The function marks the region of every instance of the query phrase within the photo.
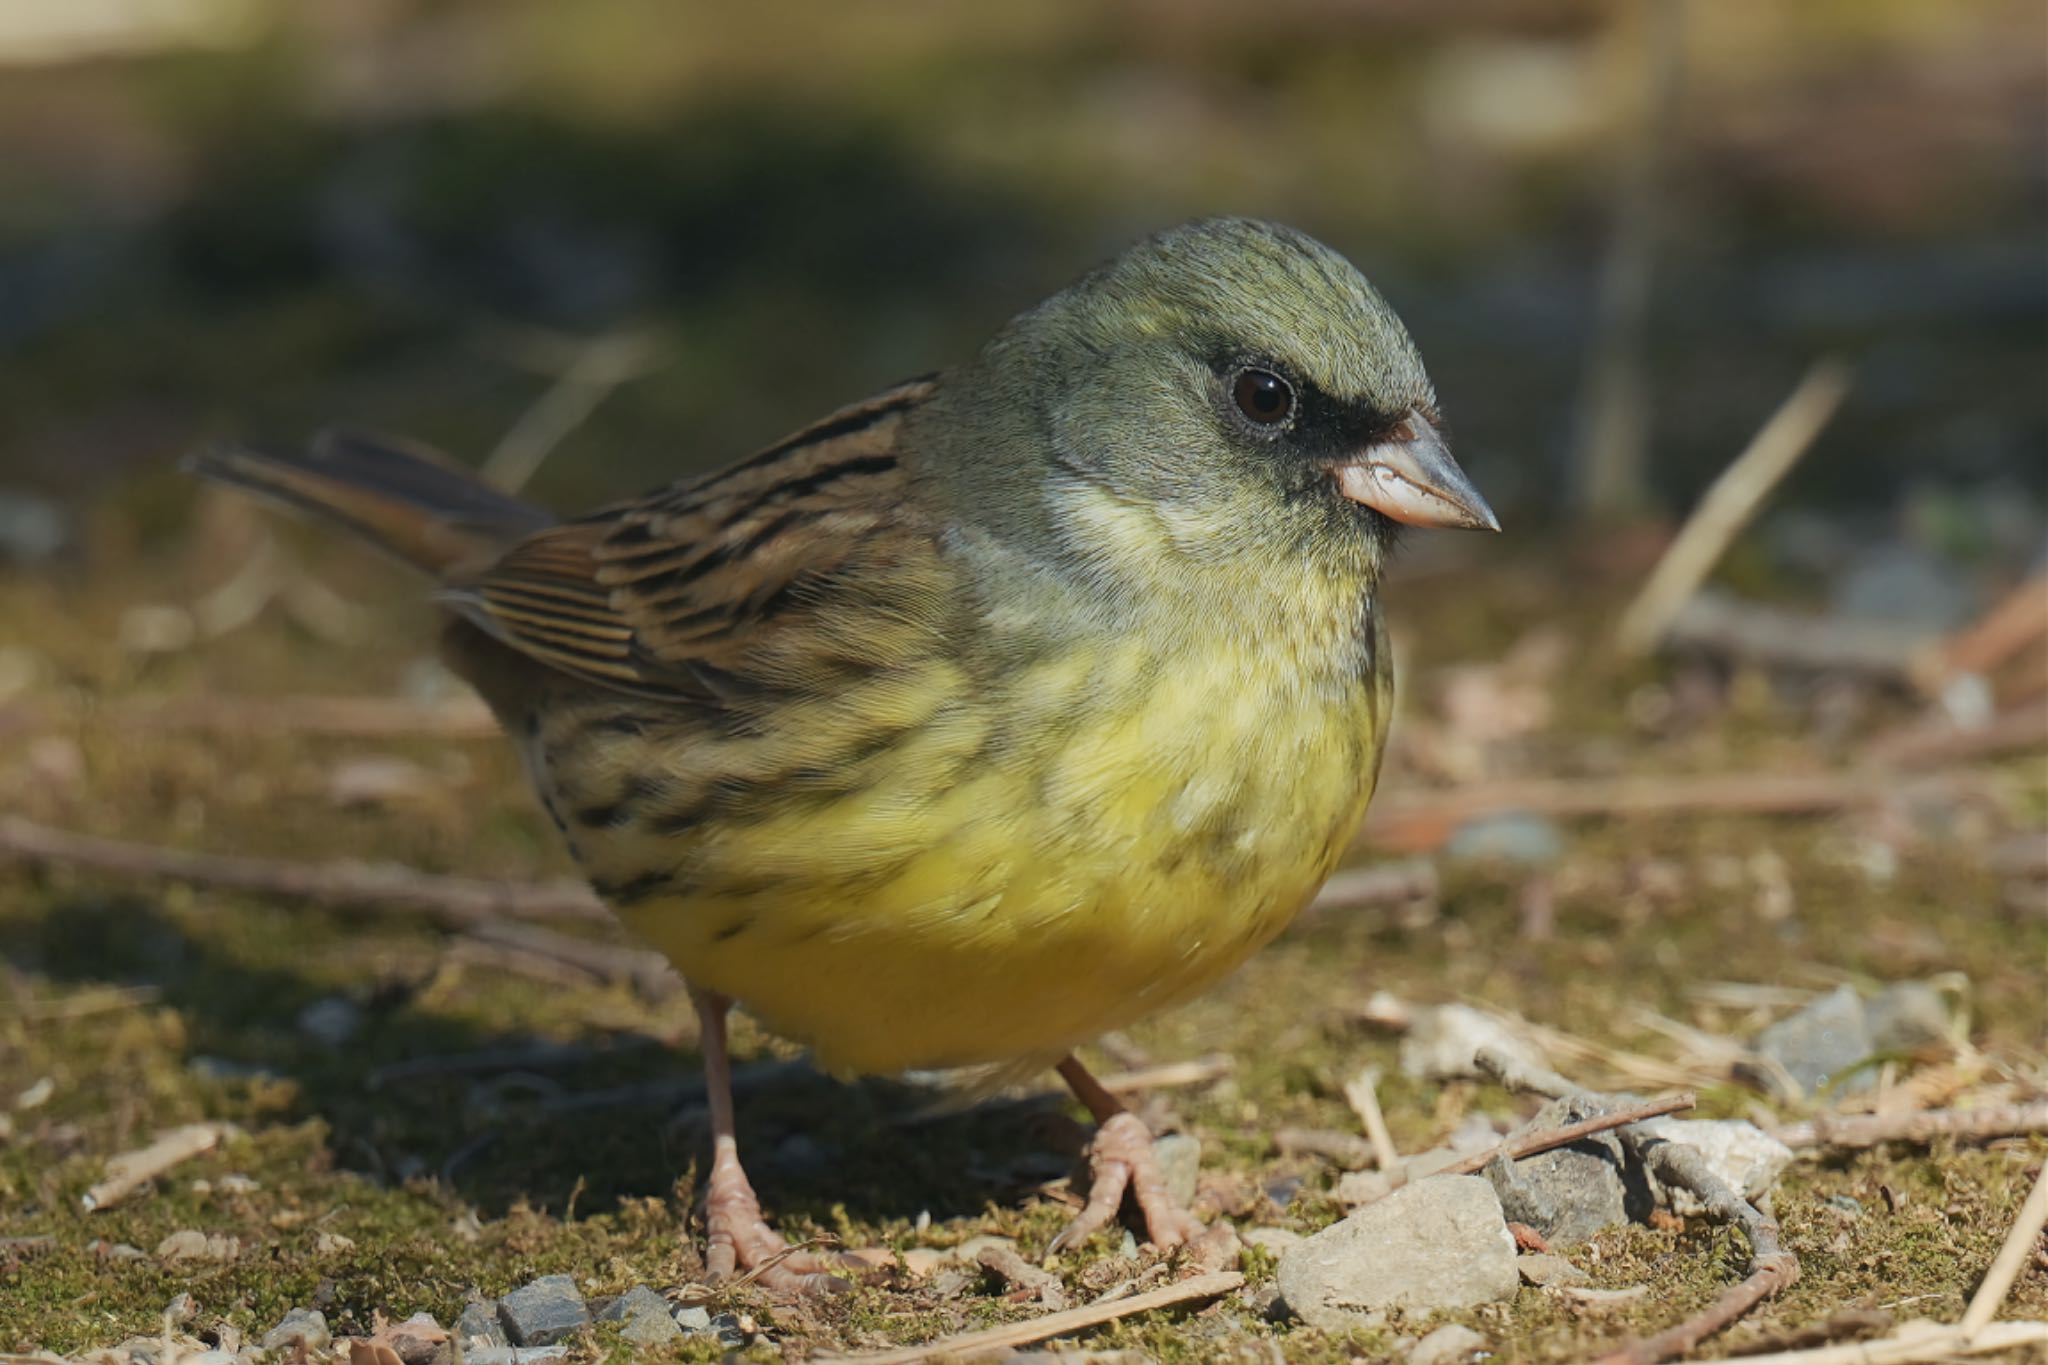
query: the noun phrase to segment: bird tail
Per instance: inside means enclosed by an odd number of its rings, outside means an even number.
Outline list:
[[[556,522],[549,512],[489,487],[472,472],[425,447],[333,429],[316,436],[303,453],[285,454],[235,444],[215,445],[189,457],[186,468],[202,477],[239,487],[342,527],[413,568],[438,578],[494,558],[515,541]]]

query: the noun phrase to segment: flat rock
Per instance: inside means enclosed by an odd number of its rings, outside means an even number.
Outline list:
[[[1494,1185],[1507,1219],[1534,1227],[1547,1241],[1584,1242],[1602,1229],[1647,1216],[1654,1200],[1641,1173],[1628,1167],[1619,1142],[1611,1133],[1598,1133],[1562,1147],[1517,1161],[1497,1158],[1486,1167],[1484,1175]],[[1531,1120],[1531,1128],[1560,1128],[1588,1117],[1595,1111],[1576,1100],[1552,1100]]]
[[[1505,811],[1468,819],[1455,830],[1446,845],[1443,856],[1452,861],[1475,861],[1539,866],[1556,862],[1564,854],[1564,837],[1556,821],[1529,812]]]
[[[1698,1150],[1710,1171],[1751,1201],[1765,1194],[1794,1157],[1792,1150],[1747,1120],[1686,1120],[1666,1116],[1640,1122],[1638,1129],[1672,1142],[1691,1146]],[[1704,1211],[1699,1199],[1687,1190],[1672,1189],[1659,1191],[1676,1212],[1689,1215]]]
[[[1379,1323],[1387,1309],[1419,1311],[1467,1307],[1511,1297],[1519,1287],[1515,1245],[1492,1184],[1477,1176],[1437,1176],[1406,1186],[1281,1253],[1277,1284],[1291,1311],[1313,1326],[1336,1332]]]
[[[1460,1324],[1445,1324],[1428,1333],[1409,1350],[1406,1356],[1407,1365],[1459,1365],[1475,1359],[1488,1350],[1488,1340],[1475,1330]]]
[[[666,1299],[645,1285],[634,1288],[611,1302],[597,1317],[597,1321],[622,1323],[621,1338],[638,1345],[653,1346],[680,1339],[685,1335],[678,1324]]]
[[[590,1322],[588,1310],[570,1275],[557,1274],[541,1277],[505,1296],[499,1303],[499,1317],[511,1344],[523,1347],[555,1345],[576,1333]]]
[[[302,1341],[309,1352],[325,1351],[332,1343],[331,1332],[322,1311],[294,1307],[271,1329],[260,1338],[260,1345],[268,1351],[290,1347],[295,1341]]]
[[[569,1360],[570,1351],[567,1345],[552,1345],[525,1347],[503,1346],[480,1346],[464,1352],[466,1365],[555,1365]]]
[[[1200,1139],[1190,1134],[1171,1134],[1155,1139],[1154,1152],[1168,1191],[1175,1201],[1184,1208],[1192,1202],[1197,1188],[1201,1150]]]
[[[1755,1051],[1777,1065],[1746,1068],[1746,1074],[1781,1094],[1789,1081],[1798,1091],[1790,1098],[1803,1098],[1830,1087],[1843,1094],[1869,1089],[1875,1081],[1870,1069],[1851,1070],[1874,1053],[1862,1004],[1854,989],[1845,984],[1764,1030],[1752,1041]]]

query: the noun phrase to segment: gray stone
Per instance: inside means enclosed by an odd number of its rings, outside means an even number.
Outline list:
[[[753,1335],[735,1313],[725,1312],[713,1316],[710,1321],[710,1330],[723,1345],[735,1348],[744,1347]]]
[[[1869,1069],[1850,1071],[1873,1053],[1861,1002],[1852,988],[1844,985],[1762,1031],[1753,1042],[1754,1050],[1774,1065],[1744,1067],[1745,1074],[1776,1091],[1784,1091],[1788,1082],[1798,1089],[1788,1098],[1802,1098],[1832,1086],[1842,1094],[1868,1089],[1875,1081]]]
[[[324,1352],[332,1343],[331,1333],[323,1313],[317,1310],[293,1308],[270,1330],[261,1337],[260,1344],[266,1351],[290,1347],[295,1340],[302,1340],[309,1352]]]
[[[1588,1283],[1590,1277],[1563,1257],[1549,1253],[1527,1253],[1517,1257],[1517,1272],[1526,1283],[1540,1287],[1560,1287],[1565,1285]]]
[[[569,1360],[570,1351],[567,1345],[520,1347],[500,1345],[488,1345],[465,1350],[465,1365],[555,1365]]]
[[[1189,1134],[1169,1134],[1154,1141],[1155,1155],[1169,1195],[1182,1207],[1188,1206],[1194,1198],[1199,1173],[1201,1146],[1199,1138]]]
[[[589,1324],[589,1313],[572,1277],[564,1273],[541,1277],[505,1296],[499,1303],[498,1313],[509,1341],[515,1346],[550,1346],[563,1341]]]
[[[1977,612],[1977,594],[1970,581],[1952,564],[1912,545],[1889,540],[1869,547],[1859,555],[1834,592],[1834,610],[1838,615],[1919,627],[1929,631],[1946,631],[1963,625]]]
[[[1792,1160],[1794,1154],[1786,1145],[1746,1120],[1684,1120],[1666,1116],[1641,1122],[1638,1129],[1672,1142],[1695,1147],[1713,1174],[1752,1201],[1765,1193]],[[1661,1190],[1675,1212],[1690,1215],[1704,1211],[1700,1201],[1687,1190]]]
[[[672,1315],[668,1301],[645,1285],[634,1288],[611,1302],[597,1317],[597,1322],[622,1322],[621,1338],[638,1345],[653,1346],[679,1339],[685,1334]]]
[[[1407,1365],[1462,1365],[1488,1350],[1487,1339],[1471,1328],[1458,1324],[1446,1324],[1428,1333],[1407,1352]]]
[[[1893,983],[1863,1005],[1866,1030],[1873,1052],[1901,1052],[1953,1039],[1957,1032],[1955,1016],[1948,994],[1925,980]]]
[[[1555,863],[1564,854],[1564,838],[1556,822],[1528,812],[1505,811],[1468,820],[1457,828],[1445,846],[1445,858],[1455,861],[1484,861],[1537,866]]]
[[[709,1311],[700,1306],[686,1306],[674,1310],[673,1321],[685,1332],[691,1334],[708,1333],[712,1331],[712,1320]]]
[[[1516,1161],[1496,1157],[1483,1172],[1496,1190],[1507,1219],[1529,1225],[1551,1241],[1577,1242],[1586,1240],[1605,1228],[1646,1216],[1653,1204],[1649,1188],[1639,1172],[1630,1170],[1619,1143],[1612,1133],[1598,1133],[1565,1146]],[[1575,1099],[1551,1100],[1531,1121],[1530,1127],[1537,1130],[1563,1127],[1592,1116],[1593,1108]]]
[[[11,487],[0,490],[0,559],[23,563],[36,563],[50,559],[66,548],[71,539],[71,529],[62,507],[55,501]]]
[[[300,1010],[295,1021],[300,1032],[330,1048],[338,1048],[353,1039],[360,1030],[363,1022],[363,1012],[353,1001],[341,996],[325,996],[310,1003]]]
[[[1473,1306],[1511,1297],[1519,1287],[1515,1245],[1492,1185],[1476,1176],[1436,1176],[1408,1185],[1281,1253],[1276,1281],[1289,1308],[1310,1325],[1335,1332],[1378,1323],[1390,1308],[1422,1311]]]
[[[1548,1060],[1531,1044],[1513,1034],[1494,1017],[1461,1003],[1416,1009],[1400,1045],[1399,1060],[1403,1074],[1423,1079],[1462,1079],[1479,1075],[1473,1058],[1482,1047],[1496,1050],[1524,1065],[1548,1068]]]

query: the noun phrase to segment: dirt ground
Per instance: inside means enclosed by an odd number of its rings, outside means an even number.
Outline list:
[[[498,1296],[546,1272],[572,1273],[586,1296],[697,1284],[702,1231],[690,1200],[707,1149],[688,1005],[670,981],[594,973],[391,909],[315,910],[279,898],[85,869],[0,867],[0,1350],[78,1353],[163,1330],[166,1304],[189,1292],[197,1312],[178,1329],[205,1342],[258,1338],[293,1306],[322,1308],[338,1337],[423,1311],[448,1325],[473,1293]],[[1473,1112],[1519,1119],[1536,1105],[1488,1084],[1405,1077],[1381,1001],[1475,1003],[1546,1029],[1553,1061],[1582,1084],[1659,1091],[1658,1075],[1699,1087],[1699,1115],[1783,1123],[1871,1096],[1789,1103],[1731,1078],[1727,1050],[1813,992],[1938,977],[1960,1008],[1953,1040],[1881,1060],[1885,1103],[1908,1108],[2038,1099],[2048,1078],[2048,919],[1993,864],[2000,842],[2042,827],[2048,794],[2038,753],[1974,761],[1941,792],[1894,775],[1847,810],[1800,815],[1699,812],[1546,821],[1561,842],[1517,862],[1430,852],[1440,894],[1404,907],[1319,908],[1207,998],[1104,1043],[1090,1058],[1106,1072],[1213,1057],[1194,1082],[1141,1091],[1142,1113],[1201,1142],[1201,1210],[1238,1227],[1312,1232],[1343,1216],[1335,1162],[1275,1145],[1282,1129],[1359,1130],[1342,1084],[1370,1065],[1399,1151],[1429,1149]],[[111,532],[92,572],[0,579],[0,643],[12,683],[0,714],[0,809],[50,826],[176,848],[308,860],[354,858],[519,880],[567,870],[504,745],[486,734],[313,734],[253,699],[442,696],[427,660],[432,627],[394,573],[294,530],[280,533],[271,576],[290,586],[245,624],[164,643],[136,606],[211,601],[264,523],[211,502],[176,550]],[[1803,684],[1708,664],[1609,664],[1597,644],[1629,575],[1548,551],[1419,560],[1389,594],[1404,670],[1404,713],[1381,799],[1392,810],[1452,785],[1537,773],[1593,785],[1618,774],[1838,772],[1914,707],[1886,688]],[[770,1213],[791,1233],[902,1253],[996,1233],[1034,1259],[1067,1216],[1082,1114],[1049,1086],[948,1113],[907,1082],[840,1084],[785,1065],[789,1049],[741,1024],[741,1135]],[[1796,1286],[1708,1344],[1706,1354],[1756,1349],[1831,1320],[1850,1336],[1889,1319],[1956,1320],[2048,1152],[2039,1137],[1802,1154],[1769,1201],[1803,1267]],[[1502,1361],[1571,1361],[1694,1312],[1741,1276],[1741,1240],[1704,1218],[1663,1219],[1558,1248],[1599,1287],[1649,1292],[1595,1305],[1527,1286],[1512,1301],[1442,1317],[1474,1326]],[[752,1318],[751,1360],[920,1342],[1041,1312],[994,1277],[922,1277],[898,1263],[840,1298],[790,1303],[741,1287],[704,1300]],[[1430,1318],[1332,1336],[1272,1314],[1274,1255],[1248,1246],[1243,1290],[1189,1311],[1140,1315],[1064,1344],[1161,1359],[1394,1360]],[[202,1119],[235,1125],[227,1140],[105,1213],[80,1208],[111,1157]],[[1050,1263],[1074,1303],[1182,1273],[1105,1236]],[[2048,1317],[2048,1269],[2022,1274],[2007,1314]],[[577,1359],[630,1359],[634,1352],[605,1327],[575,1345]],[[197,1260],[159,1253],[183,1229],[219,1239]],[[1362,863],[1401,857],[1384,834],[1361,845]],[[715,1359],[727,1348],[699,1339],[672,1358]],[[558,932],[613,942],[606,929],[569,923]]]

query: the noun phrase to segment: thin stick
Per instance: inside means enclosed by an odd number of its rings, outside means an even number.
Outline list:
[[[1429,858],[1416,857],[1378,865],[1341,869],[1329,878],[1304,913],[1361,908],[1383,905],[1404,905],[1418,901],[1434,901],[1440,893],[1440,881],[1435,862]]]
[[[1653,1365],[1688,1353],[1702,1341],[1731,1325],[1757,1304],[1795,1283],[1799,1272],[1797,1259],[1786,1253],[1757,1265],[1743,1281],[1719,1297],[1709,1308],[1652,1337],[1629,1344],[1598,1359],[1594,1365]]]
[[[583,423],[616,387],[653,369],[659,356],[650,337],[637,333],[625,333],[589,341],[543,394],[525,410],[479,467],[479,474],[488,484],[507,492],[517,492],[532,477],[555,447]]]
[[[629,983],[645,999],[656,1000],[672,997],[683,989],[683,981],[666,958],[653,951],[565,935],[536,925],[510,922],[485,922],[470,927],[467,938],[506,950],[569,966],[600,981]]]
[[[1393,792],[1373,805],[1359,837],[1361,843],[1418,852],[1439,847],[1459,825],[1478,817],[1510,810],[1562,818],[1615,818],[1691,813],[1778,815],[1817,814],[1927,798],[1955,798],[1992,790],[1984,776],[1968,772],[1932,773],[1908,780],[1882,769],[1795,774],[1754,772],[1632,777],[1607,780],[1536,779],[1474,784],[1427,792]]]
[[[2044,1166],[2000,1250],[1961,1319],[1961,1330],[1965,1338],[1973,1340],[1987,1327],[2010,1291],[2023,1266],[2033,1255],[2044,1228],[2048,1228],[2048,1166]]]
[[[163,1134],[146,1147],[112,1157],[107,1162],[107,1178],[90,1188],[81,1198],[82,1208],[89,1213],[110,1209],[125,1201],[145,1184],[180,1164],[215,1148],[235,1129],[226,1123],[199,1123],[177,1128]]]
[[[948,1356],[965,1359],[1096,1327],[1142,1313],[1216,1298],[1242,1287],[1245,1276],[1236,1272],[1215,1272],[1196,1276],[1161,1288],[1110,1302],[1087,1305],[1021,1322],[959,1334],[926,1345],[885,1350],[851,1356],[822,1356],[826,1360],[858,1361],[866,1365],[907,1365]]]
[[[2048,1345],[2048,1322],[2016,1321],[1991,1324],[1974,1339],[1965,1339],[1959,1328],[1944,1328],[1925,1323],[1910,1324],[1892,1336],[1878,1340],[1740,1357],[1741,1365],[1927,1365],[1964,1356],[1985,1355],[2031,1345]]]
[[[1984,725],[1964,727],[1945,721],[1920,721],[1877,735],[1864,749],[1871,762],[1884,768],[1915,769],[1995,757],[2019,751],[2048,747],[2048,709],[2038,705],[2018,705],[1997,715]]]
[[[1623,613],[1615,637],[1621,651],[1639,656],[1655,649],[1674,617],[1700,586],[1763,501],[1812,444],[1848,392],[1851,372],[1841,360],[1827,357],[1816,364],[1745,449],[1709,489],[1631,605]]]
[[[1801,1271],[1797,1257],[1781,1244],[1779,1225],[1725,1182],[1709,1167],[1697,1147],[1671,1141],[1631,1123],[1616,1128],[1616,1136],[1654,1179],[1666,1187],[1686,1189],[1701,1201],[1709,1217],[1740,1229],[1749,1241],[1750,1255],[1746,1277],[1705,1310],[1646,1340],[1634,1341],[1600,1359],[1599,1365],[1650,1365],[1690,1351],[1694,1346],[1733,1323],[1757,1304],[1795,1283]],[[1480,1070],[1510,1089],[1600,1104],[1601,1097],[1584,1091],[1553,1071],[1520,1065],[1497,1050],[1482,1048],[1474,1059]]]
[[[1379,1074],[1377,1068],[1367,1067],[1343,1086],[1345,1097],[1360,1119],[1372,1148],[1379,1169],[1389,1172],[1399,1165],[1400,1160],[1376,1094],[1376,1087]]]
[[[283,733],[378,739],[421,735],[463,739],[497,736],[501,731],[486,705],[471,695],[429,704],[396,697],[319,695],[271,697],[234,695],[181,698],[169,701],[125,703],[94,709],[91,719],[120,726],[162,730],[190,729],[245,734]]]
[[[1696,1097],[1691,1091],[1672,1096],[1630,1104],[1562,1127],[1540,1130],[1504,1139],[1494,1146],[1441,1168],[1432,1174],[1457,1175],[1478,1173],[1498,1157],[1517,1160],[1565,1146],[1589,1136],[1641,1121],[1689,1109],[1696,1105]]]
[[[14,817],[0,817],[0,863],[11,861],[33,866],[80,866],[125,877],[175,881],[300,900],[331,909],[396,909],[422,912],[441,924],[470,929],[507,918],[605,920],[610,916],[587,887],[573,881],[529,882],[497,881],[426,873],[398,865],[341,861],[314,863],[196,853],[69,833]]]
[[[1954,635],[1945,645],[1941,657],[1942,684],[1961,674],[1990,674],[2048,631],[2048,574],[2034,576],[2014,589],[1974,625]]]
[[[1929,1143],[1940,1137],[1974,1141],[2048,1131],[2048,1100],[2034,1102],[1969,1109],[1943,1109],[1904,1113],[1822,1117],[1770,1129],[1771,1136],[1793,1149],[1835,1150],[1865,1148],[1889,1142]]]
[[[1234,1069],[1234,1058],[1226,1054],[1213,1054],[1190,1060],[1116,1072],[1095,1078],[1103,1089],[1120,1094],[1201,1084],[1224,1077]]]

